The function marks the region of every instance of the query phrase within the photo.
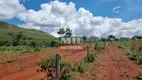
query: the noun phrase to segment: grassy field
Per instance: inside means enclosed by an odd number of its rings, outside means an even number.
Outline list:
[[[14,55],[20,53],[20,54],[31,53],[40,52],[49,51],[47,50],[52,49],[56,47],[57,45],[58,47],[58,41],[59,43],[58,39],[47,33],[33,29],[26,29],[18,27],[14,25],[9,24],[4,22],[0,22],[0,56],[5,56]]]
[[[97,61],[98,56],[101,55],[106,54],[108,55],[108,59],[110,56],[114,56],[114,52],[115,54],[119,54],[119,49],[124,52],[124,54],[128,56],[130,60],[132,60],[137,64],[141,65],[142,63],[142,40],[134,40],[130,39],[128,40],[116,39],[118,40],[105,39],[105,41],[101,40],[97,41],[87,42],[84,43],[85,47],[88,47],[92,49],[92,51],[88,51],[87,49],[87,56],[84,57],[81,61],[77,62],[71,62],[61,61],[60,65],[61,65],[62,76],[60,77],[64,80],[75,80],[79,78],[80,76],[84,76],[89,78],[93,80],[95,80],[94,75],[96,71],[96,66],[99,61]],[[47,33],[40,31],[32,29],[25,29],[18,27],[14,25],[8,24],[4,22],[0,22],[0,56],[6,57],[5,58],[13,56],[11,55],[22,54],[37,54],[41,52],[45,52],[49,50],[56,49],[59,45],[59,40],[56,38]],[[53,76],[55,72],[55,56],[51,56],[46,58],[41,58],[37,63],[37,65],[41,68],[36,70],[38,72],[46,71],[46,77],[54,78],[53,77],[55,76]],[[111,62],[116,62],[123,61],[123,57],[113,57]],[[7,59],[4,63],[4,64],[18,61],[17,57],[16,59]],[[21,65],[19,69],[24,70],[25,66]],[[140,73],[137,77],[141,80],[142,74]],[[104,50],[106,50],[107,51],[102,53],[104,54],[99,54]],[[116,66],[112,65],[113,66],[116,68]],[[105,52],[109,52],[109,53],[109,56],[108,53]],[[104,64],[103,67],[105,67]],[[28,62],[31,63],[33,62]]]
[[[0,22],[0,41],[6,41],[11,39],[11,37],[7,34],[10,33],[15,32],[13,33],[23,32],[26,37],[34,40],[51,40],[56,39],[56,38],[49,34],[44,32],[33,29],[26,29],[18,27],[14,25],[9,24],[4,22]]]
[[[61,68],[61,75],[62,73],[61,78],[63,80],[79,80],[80,76],[85,76],[91,79],[92,80],[96,79],[92,77],[94,76],[90,74],[94,74],[95,74],[96,66],[97,62],[97,58],[101,51],[104,50],[104,49],[107,45],[105,43],[101,42],[99,43],[86,44],[84,45],[95,46],[93,45],[97,44],[95,47],[97,48],[94,48],[90,51],[89,52],[87,56],[82,60],[78,62],[70,62],[62,60],[61,60],[60,64]],[[56,76],[54,75],[55,71],[55,64],[56,60],[55,55],[52,55],[52,56],[45,58],[41,58],[37,64],[37,65],[41,68],[36,70],[39,72],[46,71],[46,77],[51,78],[49,79],[54,79],[52,78]],[[91,72],[93,73],[89,74]]]
[[[1,56],[5,57],[14,55],[19,54],[36,54],[41,52],[45,52],[53,49],[56,49],[56,47],[43,47],[41,48],[37,47],[35,48],[27,46],[17,46],[15,47],[11,46],[7,47],[3,46],[4,47],[0,47],[0,56]]]
[[[124,40],[120,41],[115,42],[115,43],[119,49],[120,49],[128,56],[130,60],[134,60],[136,62],[134,63],[141,64],[142,64],[142,40],[133,40],[123,41]]]

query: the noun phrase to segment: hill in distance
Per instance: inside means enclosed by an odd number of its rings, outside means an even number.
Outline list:
[[[15,25],[9,24],[5,22],[0,22],[0,41],[6,41],[11,39],[9,35],[7,34],[14,32],[14,33],[23,32],[24,36],[25,36],[34,40],[50,40],[48,41],[52,40],[56,40],[57,39],[53,36],[49,34],[38,30],[32,29],[27,29],[21,28]]]

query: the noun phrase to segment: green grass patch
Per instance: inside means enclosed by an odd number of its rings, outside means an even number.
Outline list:
[[[12,63],[18,61],[17,57],[16,59],[8,59],[1,64],[3,64]]]
[[[92,71],[95,70],[96,60],[97,56],[98,58],[98,53],[102,50],[103,50],[105,46],[102,43],[101,47],[100,45],[98,45],[96,50],[96,48],[89,53],[88,54],[84,59],[78,62],[70,62],[62,61],[61,59],[60,66],[61,80],[76,80],[81,76],[79,75],[90,76],[92,75],[88,74],[90,71],[91,73],[90,68]],[[41,58],[37,63],[38,66],[40,66],[40,69],[37,69],[37,72],[43,71],[46,72],[46,77],[52,79],[56,78],[55,77],[55,70],[56,66],[55,64],[56,62],[55,55],[53,55],[47,58]]]
[[[136,80],[142,80],[142,71],[139,71],[139,73],[136,78],[138,79]]]
[[[20,70],[21,71],[25,69],[25,66],[23,65],[21,65],[19,66]]]
[[[131,60],[135,61],[136,64],[142,64],[142,46],[132,46],[131,47],[132,43],[136,42],[134,43],[138,42],[142,42],[141,41],[137,41],[131,40],[130,41],[126,42],[128,41],[121,41],[115,42],[118,48],[124,52],[129,58]]]
[[[12,46],[7,47],[3,46],[4,47],[0,47],[0,56],[4,56],[5,57],[14,55],[19,54],[28,54],[35,53],[44,52],[55,49],[57,47],[35,47],[35,48],[28,46],[14,46],[16,47]]]

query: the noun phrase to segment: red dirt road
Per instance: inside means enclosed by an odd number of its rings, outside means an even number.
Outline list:
[[[20,55],[22,56],[18,55],[15,57],[18,58],[18,61],[12,63],[4,64],[0,64],[0,76],[0,80],[40,80],[41,77],[46,75],[45,74],[44,72],[39,72],[35,71],[40,67],[36,66],[36,63],[40,58],[49,56],[50,55],[57,53],[60,53],[61,56],[63,56],[63,60],[74,61],[78,61],[83,59],[86,55],[86,51],[78,51],[76,52],[68,51],[68,55],[65,55],[66,52],[58,49],[54,49],[56,50],[52,50],[45,53],[41,53],[37,55],[36,54],[32,54]],[[138,65],[136,65],[133,61],[129,60],[127,56],[124,55],[116,46],[117,45],[111,45],[105,48],[105,49],[100,55],[98,59],[99,63],[97,66],[97,70],[95,75],[95,79],[98,80],[136,80],[136,78],[135,78],[138,73],[139,70],[142,69],[142,66]],[[21,71],[20,66],[24,66],[24,70],[22,70]],[[88,78],[83,77],[83,80],[88,80],[90,79],[86,79]],[[1,59],[0,63],[5,59],[1,58],[0,61]]]
[[[123,55],[125,54],[121,52],[116,46],[117,45],[111,45],[107,47],[106,48],[99,57],[98,62],[99,60],[99,64],[96,66],[98,66],[96,70],[97,70],[95,76],[96,80],[136,80],[136,76],[138,73],[141,68],[142,70],[142,66],[138,65],[136,65],[133,61],[129,60],[127,56]]]
[[[38,55],[34,54],[28,54],[18,55],[10,57],[9,58],[15,59],[15,58],[19,59],[17,61],[10,63],[4,64],[0,64],[0,80],[29,80],[27,79],[32,77],[34,76],[39,78],[36,79],[38,80],[43,76],[36,76],[44,73],[39,73],[35,71],[39,68],[36,66],[36,63],[40,58],[49,56],[49,55],[57,53],[59,50],[57,49],[55,50],[49,51],[44,53],[36,54]],[[0,62],[2,63],[6,61],[4,60],[2,61]],[[23,71],[22,69],[21,67],[23,67]],[[30,80],[32,80],[31,78]]]
[[[2,57],[0,60],[2,61],[0,61],[0,80],[40,80],[41,77],[46,75],[45,74],[44,72],[39,72],[35,71],[40,67],[36,66],[36,63],[40,58],[49,56],[53,54],[60,53],[61,57],[62,55],[64,60],[73,61],[78,61],[85,57],[86,55],[86,51],[84,50],[75,52],[69,51],[68,52],[69,54],[65,56],[66,51],[58,49],[54,49],[56,50],[52,50],[44,53],[37,54],[39,55],[33,54],[17,55],[11,58],[17,58],[18,60],[16,62],[4,64],[1,64],[3,62],[5,62]],[[24,69],[22,70],[21,71],[21,67],[22,65]],[[74,54],[71,54],[72,53]]]

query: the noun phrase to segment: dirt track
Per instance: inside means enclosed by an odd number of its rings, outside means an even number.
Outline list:
[[[36,71],[38,67],[35,63],[42,57],[46,57],[53,54],[58,53],[62,56],[64,60],[74,61],[78,61],[85,57],[86,55],[86,51],[81,51],[73,53],[75,54],[70,54],[74,52],[70,51],[69,52],[69,55],[64,56],[64,54],[67,52],[63,51],[62,51],[58,49],[54,49],[56,50],[49,51],[45,53],[41,53],[37,55],[35,54],[33,54],[19,55],[15,57],[19,59],[19,60],[15,62],[6,64],[0,64],[0,80],[40,80],[41,77],[46,75],[45,74],[44,72],[38,72]],[[129,60],[127,56],[124,55],[116,46],[117,45],[111,45],[107,47],[106,47],[104,51],[101,54],[98,59],[99,63],[97,66],[97,70],[95,75],[94,75],[96,80],[136,80],[136,75],[137,75],[140,68],[142,69],[142,66],[138,65],[136,65],[133,61]],[[22,65],[24,65],[24,70],[20,70],[20,67],[18,67]],[[88,79],[84,77],[82,80],[90,80]],[[4,60],[2,59],[0,59],[0,60]]]
[[[40,67],[36,66],[36,63],[40,58],[49,56],[50,55],[57,53],[60,53],[61,57],[62,55],[64,60],[73,61],[78,61],[85,57],[86,55],[86,51],[83,50],[78,52],[78,51],[73,54],[70,53],[74,53],[72,51],[68,51],[69,54],[65,56],[64,56],[66,52],[64,50],[54,49],[56,50],[49,51],[45,53],[41,53],[37,55],[35,54],[34,54],[18,55],[14,57],[11,58],[18,58],[18,61],[12,63],[4,64],[0,64],[0,80],[40,80],[41,77],[46,75],[45,74],[44,72],[39,72],[35,71]],[[24,70],[22,70],[21,71],[20,66],[24,66]],[[5,61],[0,61],[3,62]]]
[[[117,45],[111,45],[107,47],[102,53],[98,60],[99,62],[97,69],[97,71],[95,75],[96,80],[136,80],[136,74],[137,76],[139,69],[140,71],[140,67],[142,70],[142,66],[138,65],[136,65],[133,61],[129,60],[127,56],[123,55],[125,54],[121,52],[116,46]]]

